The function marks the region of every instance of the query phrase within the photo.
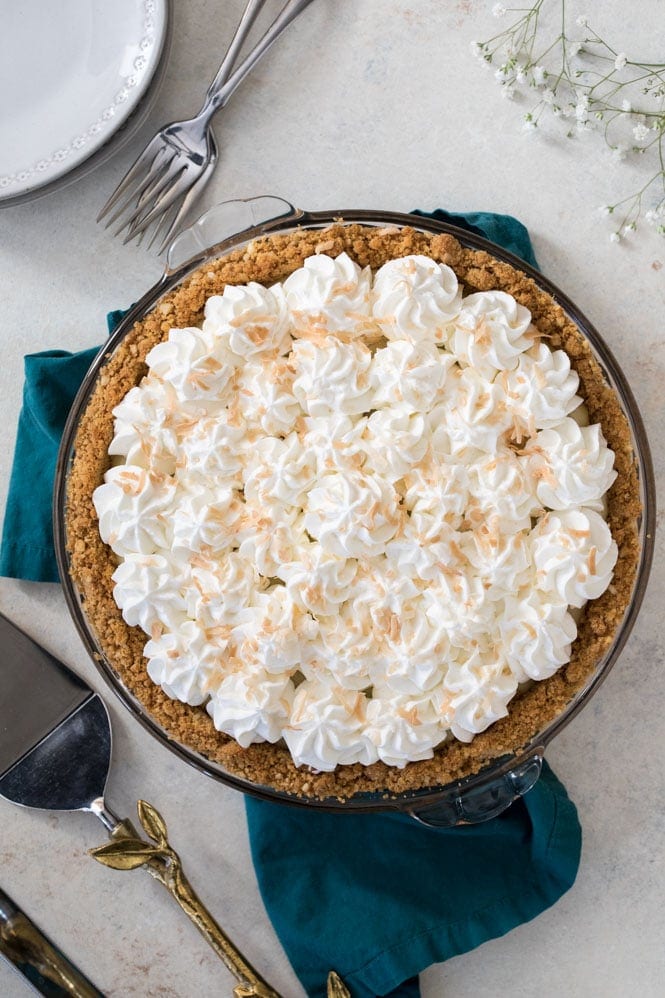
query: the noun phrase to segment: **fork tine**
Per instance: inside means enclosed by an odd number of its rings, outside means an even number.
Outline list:
[[[214,133],[210,130],[209,137],[209,144],[210,160],[204,171],[186,193],[177,211],[174,216],[168,229],[163,236],[157,252],[160,256],[166,249],[172,239],[176,234],[191,209],[198,200],[211,177],[216,165],[218,157],[218,151]],[[157,229],[148,247],[149,250],[155,241],[159,230]]]
[[[177,222],[179,216],[186,201],[186,196],[179,207],[175,205],[170,209],[167,209],[157,223],[146,247],[149,252],[159,237],[163,243],[167,236]],[[143,239],[145,232],[140,234],[138,238],[139,242]]]
[[[125,239],[125,243],[139,234],[158,218],[176,202],[179,197],[184,196],[191,185],[192,181],[188,183],[186,167],[184,165],[177,175],[172,177],[172,184],[159,197],[150,211],[135,221],[132,226],[130,231]]]
[[[169,211],[180,195],[176,189],[174,198],[170,197],[180,176],[181,171],[175,177],[171,175],[167,178],[171,185],[167,189],[162,185],[163,196],[168,199],[163,203],[161,195],[156,201],[154,194],[150,199],[149,204],[143,206],[141,213],[137,210],[124,226],[125,229],[129,226],[124,242],[126,243],[140,235],[154,222],[161,218],[164,213]],[[155,193],[160,194],[160,190]]]
[[[123,194],[137,179],[143,171],[149,172],[153,165],[155,160],[164,147],[159,135],[155,135],[135,160],[108,199],[98,214],[96,221],[100,222],[116,204],[118,200]]]
[[[151,249],[153,245],[157,240],[158,235],[162,237],[157,250],[158,255],[162,254],[171,242],[172,238],[176,235],[194,203],[198,200],[204,184],[200,186],[195,185],[189,190],[182,200],[176,211],[172,214],[170,223],[164,232],[163,226],[156,230],[147,248]]]
[[[141,223],[156,203],[155,199],[176,182],[182,172],[182,168],[174,174],[171,170],[173,163],[178,157],[174,156],[157,175],[149,187],[145,188],[135,205],[133,211],[124,220],[122,224],[115,233],[116,236],[128,228],[132,230]]]
[[[124,214],[133,208],[145,207],[146,199],[150,194],[155,185],[161,181],[168,172],[171,163],[175,157],[174,152],[162,148],[156,155],[148,171],[142,180],[131,190],[127,192],[125,197],[120,205],[106,221],[105,228],[112,226]],[[164,155],[170,152],[169,159],[164,159]],[[122,231],[123,226],[117,231]]]
[[[123,230],[131,219],[132,215],[138,210],[146,210],[146,200],[155,186],[164,179],[168,172],[168,164],[166,163],[150,175],[139,188],[125,199],[120,207],[104,222],[105,228],[110,228],[121,219],[120,224],[113,235],[116,235]],[[125,216],[124,222],[121,220]]]
[[[157,251],[158,255],[162,254],[179,228],[183,219],[188,213],[190,205],[185,197],[172,218],[167,228],[165,228],[161,225],[155,232],[148,245],[148,251],[157,241],[158,235],[160,239]]]

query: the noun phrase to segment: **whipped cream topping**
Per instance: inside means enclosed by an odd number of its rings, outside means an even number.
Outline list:
[[[325,254],[310,257],[284,281],[283,292],[296,336],[317,338],[329,333],[355,339],[371,329],[370,310],[371,273],[368,267],[361,269],[345,252],[333,259]]]
[[[226,390],[235,371],[238,358],[233,356],[223,340],[204,334],[199,328],[171,329],[167,340],[155,346],[147,355],[146,361],[154,377],[172,385],[181,400],[203,400],[207,398],[222,404],[228,396]]]
[[[373,404],[376,408],[400,404],[418,412],[429,412],[442,397],[442,392],[448,370],[455,364],[455,359],[451,354],[443,353],[431,342],[422,341],[414,343],[408,340],[395,340],[387,343],[385,347],[378,349],[373,356],[369,377],[373,390]]]
[[[511,425],[503,389],[498,381],[489,381],[473,369],[457,367],[450,372],[445,398],[439,406],[431,410],[429,418],[433,433],[433,442],[439,453],[455,452],[459,454],[472,448],[488,455],[494,453]]]
[[[264,741],[275,742],[281,737],[283,727],[287,724],[292,711],[295,689],[288,676],[273,676],[266,670],[244,670],[227,674],[213,691],[207,706],[216,728],[235,738],[244,749],[252,743]]]
[[[349,469],[346,473],[334,472],[322,475],[306,498],[304,522],[306,531],[319,542],[323,550],[342,558],[363,559],[375,557],[384,553],[386,544],[396,533],[400,524],[397,492],[387,480],[376,474],[368,475]]]
[[[153,625],[151,632],[152,636],[145,647],[145,654],[148,659],[148,674],[153,682],[161,686],[170,697],[195,706],[206,704],[212,691],[224,677],[223,665],[230,640],[221,633],[207,631],[196,621],[187,619],[179,626],[167,631],[159,624]]]
[[[519,682],[530,680],[542,680],[548,678],[570,659],[572,643],[577,635],[577,625],[566,604],[553,602],[545,592],[524,587],[507,595],[504,615],[500,624],[500,633],[503,641],[507,663]]]
[[[537,334],[531,326],[531,313],[510,295],[501,291],[474,293],[463,299],[459,313],[455,320],[449,343],[450,348],[462,365],[471,367],[479,374],[490,379],[500,371],[509,371],[517,366],[520,354],[531,346],[533,338]]]
[[[461,303],[461,295],[456,275],[451,268],[424,256],[412,255],[387,262],[376,272],[372,293],[372,314],[387,340],[424,341],[442,345],[447,339],[452,321],[458,314]]]
[[[227,285],[222,295],[211,296],[206,303],[202,332],[222,349],[227,349],[234,357],[245,359],[268,355],[287,353],[291,346],[289,315],[281,286],[270,289],[253,282],[246,285]]]
[[[534,435],[535,430],[554,426],[579,406],[582,400],[576,394],[579,383],[577,372],[571,370],[569,356],[562,350],[553,351],[542,341],[519,355],[516,368],[499,373],[498,379],[504,389],[506,405],[514,422],[514,437],[518,443]]]
[[[448,736],[467,741],[505,715],[520,682],[546,679],[569,661],[577,631],[571,611],[598,597],[610,584],[618,550],[603,516],[605,494],[614,482],[613,457],[598,425],[588,425],[567,354],[540,341],[528,310],[501,290],[464,295],[451,268],[421,255],[392,260],[373,276],[344,253],[334,259],[319,253],[275,287],[231,286],[206,301],[202,328],[173,329],[147,356],[148,373],[114,410],[113,464],[93,496],[101,537],[118,556],[113,594],[126,622],[145,631],[148,676],[171,697],[208,710],[216,727],[245,746],[284,739],[296,764],[324,771],[352,763],[398,766],[429,757]]]
[[[561,422],[550,428],[541,430],[529,440],[524,450],[530,473],[537,480],[536,493],[541,504],[547,508],[561,510],[584,506],[603,511],[603,497],[617,477],[613,468],[614,456],[607,446],[600,425],[580,426],[573,418],[564,418]]]
[[[591,509],[582,507],[578,509],[549,513],[541,519],[531,533],[530,539],[537,586],[553,600],[575,607],[582,607],[586,601],[600,596],[609,586],[618,555],[618,549],[607,524],[599,514]]]
[[[311,416],[325,416],[331,413],[343,412],[348,415],[357,415],[370,409],[371,388],[369,374],[372,357],[370,350],[364,343],[357,341],[347,343],[333,336],[327,336],[320,341],[315,342],[303,339],[295,342],[291,355],[291,363],[294,369],[293,392],[304,411]]]
[[[263,365],[260,361],[248,362],[239,372],[237,386],[238,392],[236,396],[239,416],[245,425],[256,426],[269,436],[279,436],[288,433],[293,427],[301,412],[300,404],[293,393],[293,370],[284,359],[277,359],[269,365]]]
[[[196,420],[206,414],[205,406],[201,406],[197,412],[186,412],[185,403],[179,404],[176,390],[169,384],[149,375],[140,385],[132,388],[114,410],[114,435],[108,450],[109,456],[125,458],[125,463],[158,472],[173,474],[181,441],[185,433],[192,425],[192,419]]]
[[[493,723],[508,714],[507,705],[517,691],[518,681],[508,664],[503,653],[494,646],[487,649],[477,646],[470,649],[465,649],[456,657],[450,659],[445,678],[437,697],[440,711],[453,710],[453,717],[450,724],[451,733],[461,741],[471,741],[475,733],[485,730]]]

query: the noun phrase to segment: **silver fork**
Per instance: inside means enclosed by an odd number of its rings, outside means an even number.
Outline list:
[[[159,252],[163,251],[177,232],[210,179],[215,168],[218,158],[218,148],[213,130],[209,125],[206,131],[207,146],[205,167],[189,188],[184,196],[175,202],[171,209],[167,209],[156,223],[148,248],[160,239]],[[222,86],[228,79],[244,42],[248,35],[256,18],[265,4],[266,0],[247,0],[245,8],[230,44],[216,75],[208,89],[206,99],[213,90]],[[121,191],[122,181],[97,219],[99,222],[114,196]],[[138,198],[137,206],[146,207],[150,202],[146,196],[145,202]],[[107,222],[107,228],[118,215],[117,211]],[[138,245],[142,242],[145,231],[137,236]],[[154,142],[159,138],[159,133],[150,141]],[[122,225],[116,235],[126,226]],[[148,147],[142,155],[147,155]]]
[[[193,118],[168,124],[156,134],[136,160],[100,212],[97,222],[107,218],[106,227],[120,221],[116,235],[126,230],[125,243],[135,238],[141,239],[151,225],[159,223],[151,238],[150,245],[159,237],[161,252],[203,190],[213,171],[217,156],[217,146],[209,124],[213,115],[225,105],[237,88],[286,27],[310,4],[313,0],[289,0],[263,36],[233,73],[231,68],[250,29],[265,0],[249,0],[228,51],[207,93],[200,111]]]
[[[97,222],[101,221],[110,210],[116,209],[108,219],[105,227],[109,227],[125,213],[126,217],[114,235],[118,235],[129,226],[130,230],[124,242],[128,241],[135,235],[131,231],[132,216],[126,215],[135,197],[134,215],[138,217],[153,206],[154,184],[150,182],[152,162],[153,174],[165,167],[164,155],[160,155],[160,145],[167,141],[165,133],[183,122],[166,126],[154,136],[129,170],[98,215]],[[205,130],[205,141],[204,166],[189,188],[171,207],[166,209],[157,222],[148,248],[161,236],[160,253],[176,232],[205,187],[213,172],[218,158],[218,149],[213,130],[208,126]],[[266,0],[248,0],[230,44],[216,75],[209,87],[206,96],[206,103],[213,93],[227,82],[241,48]],[[146,230],[136,236],[140,245]],[[163,154],[169,147],[162,147]],[[156,158],[159,154],[161,167]]]

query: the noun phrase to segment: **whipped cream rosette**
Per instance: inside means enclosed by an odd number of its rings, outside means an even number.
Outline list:
[[[461,305],[461,294],[456,276],[453,270],[445,264],[440,264],[425,256],[413,255],[386,262],[375,275],[372,297],[372,314],[387,340],[406,340],[413,343],[421,342],[439,344],[445,343],[451,331],[453,321],[459,313]]]
[[[428,757],[449,736],[466,742],[505,715],[521,683],[546,679],[569,661],[577,627],[570,610],[598,597],[611,582],[618,550],[603,516],[604,496],[614,480],[613,459],[599,426],[587,426],[568,355],[542,341],[527,309],[500,289],[465,294],[452,268],[422,255],[389,260],[373,274],[343,253],[334,259],[322,253],[309,258],[280,285],[230,285],[206,301],[202,326],[175,329],[146,355],[148,373],[114,410],[113,464],[93,496],[102,539],[115,551],[114,596],[127,624],[144,629],[148,676],[171,697],[207,709],[216,728],[246,747],[257,741],[285,742],[296,765],[326,771],[354,763],[400,767]]]
[[[509,371],[517,366],[520,354],[530,346],[536,333],[531,324],[531,316],[528,310],[516,302],[512,296],[502,291],[475,293],[464,298],[450,334],[449,347],[461,365],[473,368],[476,372],[490,380],[500,371]]]
[[[535,430],[557,425],[564,417],[579,407],[582,399],[576,394],[579,384],[579,376],[571,368],[567,354],[561,350],[552,351],[543,341],[519,355],[516,368],[498,373],[497,379],[504,389],[505,402],[514,424],[513,435],[518,442],[534,435]]]
[[[432,341],[393,340],[374,352],[370,372],[370,379],[373,389],[373,408],[401,404],[416,412],[429,412],[441,398],[448,370],[455,365],[455,359],[451,354],[443,353]]]
[[[155,378],[168,383],[172,386],[179,400],[204,402],[208,400],[213,403],[223,404],[230,396],[230,382],[236,370],[238,361],[221,337],[206,334],[198,328],[172,329],[167,341],[156,345],[147,355],[146,362]]]
[[[206,303],[202,333],[211,339],[216,349],[229,352],[242,364],[247,359],[269,355],[287,353],[291,345],[289,316],[281,286],[269,289],[253,282],[242,286],[227,285],[222,295],[211,296]]]
[[[335,334],[346,339],[369,335],[372,331],[370,298],[372,278],[369,268],[361,269],[345,252],[333,259],[325,254],[308,257],[302,267],[293,272],[283,284],[283,292],[295,335],[316,338],[326,334]]]
[[[358,415],[370,409],[372,389],[369,376],[372,355],[367,346],[360,341],[344,342],[331,334],[318,341],[300,340],[295,342],[290,359],[294,370],[293,392],[304,412],[313,417],[342,412],[348,415]]]

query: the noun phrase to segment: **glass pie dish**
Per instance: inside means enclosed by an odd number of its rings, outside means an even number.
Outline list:
[[[537,781],[547,745],[587,702],[618,658],[634,622],[644,594],[652,556],[655,509],[653,475],[647,441],[634,398],[612,354],[585,317],[562,293],[530,266],[476,234],[453,225],[411,215],[373,211],[304,212],[278,198],[266,197],[226,203],[210,210],[172,243],[163,277],[127,314],[93,363],[76,398],[65,429],[56,472],[54,523],[59,568],[69,608],[86,647],[102,675],[130,711],[161,741],[191,765],[238,790],[283,803],[332,811],[402,811],[427,824],[446,826],[481,821],[497,815]],[[457,246],[514,268],[559,306],[597,368],[600,377],[618,406],[628,439],[624,456],[639,497],[639,513],[630,527],[634,535],[630,589],[621,605],[622,616],[602,652],[561,709],[519,742],[518,750],[498,751],[475,769],[455,778],[401,790],[359,779],[350,793],[307,793],[307,783],[296,793],[265,781],[247,777],[242,767],[231,769],[174,736],[127,684],[104,649],[104,637],[93,624],[72,558],[73,539],[69,535],[68,510],[72,505],[72,471],[77,459],[77,438],[83,451],[87,411],[113,371],[126,355],[120,351],[136,345],[129,335],[147,316],[169,313],[165,297],[177,291],[197,272],[203,282],[217,264],[257,242],[309,236],[316,239],[323,229],[336,230],[350,233],[352,225],[380,237],[382,233],[406,231],[455,239]]]

